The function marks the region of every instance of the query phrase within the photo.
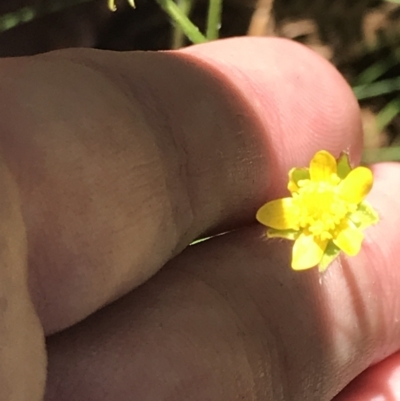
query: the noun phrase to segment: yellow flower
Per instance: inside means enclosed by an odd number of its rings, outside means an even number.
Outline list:
[[[113,10],[113,12],[117,10],[117,8],[115,4],[115,0],[108,0],[108,7],[112,12]],[[135,4],[134,0],[128,0],[128,2],[131,6],[131,7],[135,8]]]
[[[268,227],[267,234],[269,238],[278,237],[295,240],[292,257],[292,269],[297,270],[304,270],[319,265],[319,270],[323,272],[342,250],[347,254],[353,256],[359,252],[364,237],[362,230],[367,227],[378,222],[379,218],[374,209],[364,200],[372,187],[373,177],[371,170],[365,167],[359,167],[351,169],[347,154],[343,153],[337,161],[328,151],[323,150],[316,153],[310,163],[309,168],[293,168],[289,173],[289,181],[288,188],[292,196],[268,202],[259,209],[256,216],[258,221]]]

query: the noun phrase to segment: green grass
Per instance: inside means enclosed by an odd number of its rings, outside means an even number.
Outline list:
[[[53,0],[52,2],[48,2],[40,6],[32,7],[34,6],[27,6],[20,9],[16,11],[0,16],[0,33],[11,29],[39,18],[45,15],[55,13],[63,10],[67,8],[94,0],[77,0],[61,1]]]
[[[222,6],[223,0],[209,0],[209,6],[206,27],[206,34],[203,34],[196,25],[192,22],[188,16],[193,4],[193,0],[155,0],[159,5],[170,18],[172,23],[176,27],[175,38],[175,48],[177,43],[183,43],[183,39],[178,39],[181,31],[191,42],[196,44],[201,43],[218,38],[221,24]],[[3,32],[34,20],[45,15],[61,11],[70,7],[95,0],[73,0],[59,1],[55,0],[40,6],[26,6],[14,12],[0,16],[0,32]],[[111,11],[116,11],[115,0],[100,0],[106,2]],[[130,5],[135,7],[135,2],[132,0],[127,0]]]

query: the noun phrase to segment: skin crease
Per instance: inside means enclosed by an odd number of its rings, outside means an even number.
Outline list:
[[[352,259],[342,258],[321,277],[315,269],[300,273],[290,271],[290,242],[265,240],[263,228],[253,224],[256,210],[263,202],[284,195],[288,169],[293,166],[306,166],[316,150],[325,149],[336,155],[348,149],[353,163],[358,164],[362,145],[358,107],[349,87],[332,66],[302,46],[280,39],[241,38],[215,42],[176,52],[154,53],[117,53],[86,50],[69,50],[33,57],[0,61],[2,133],[0,139],[1,152],[19,190],[20,208],[26,228],[30,292],[46,335],[59,331],[48,338],[48,377],[45,401],[172,400],[331,400],[364,369],[398,350],[400,303],[396,248],[400,235],[398,164],[384,164],[374,167],[376,184],[369,199],[382,217],[378,226],[368,229],[362,252]],[[177,256],[195,237],[232,228],[237,231],[187,249]],[[43,375],[43,353],[38,352],[32,360],[20,362]],[[148,280],[148,282],[102,310],[97,310]],[[17,326],[21,333],[28,329],[22,318]],[[160,273],[150,278],[167,263]]]

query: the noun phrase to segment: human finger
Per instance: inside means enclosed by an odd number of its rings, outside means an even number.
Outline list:
[[[400,274],[397,250],[400,237],[400,188],[398,184],[400,164],[375,165],[376,184],[369,199],[380,214],[380,223],[366,230],[366,239],[360,254],[351,258],[342,255],[322,276],[316,268],[298,273],[290,268],[291,243],[274,239],[266,241],[261,227],[245,228],[210,240],[186,250],[145,285],[76,326],[49,339],[49,374],[46,401],[62,401],[71,399],[104,401],[134,397],[145,401],[162,400],[202,400],[241,399],[330,401],[363,371],[400,349]]]
[[[333,401],[396,401],[400,399],[400,354],[396,353],[378,364],[368,369],[362,373],[349,384]]]
[[[46,369],[46,358],[44,346],[44,336],[42,328],[29,295],[27,280],[28,273],[26,256],[27,250],[26,235],[21,212],[18,191],[10,171],[5,166],[3,160],[0,160],[0,185],[1,189],[0,206],[0,345],[0,401],[41,401],[44,393]]]
[[[31,293],[46,333],[54,332],[74,323],[147,280],[169,259],[199,236],[247,224],[253,220],[256,210],[263,202],[285,191],[287,170],[294,165],[306,165],[314,151],[324,148],[335,154],[349,149],[354,164],[358,162],[361,149],[361,133],[357,103],[345,81],[329,63],[301,45],[279,39],[241,38],[212,43],[176,52],[152,53],[117,53],[88,50],[68,50],[30,58],[2,60],[0,65],[2,132],[0,139],[5,158],[19,185],[24,220],[27,228]]]

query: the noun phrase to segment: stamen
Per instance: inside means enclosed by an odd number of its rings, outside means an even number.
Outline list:
[[[293,195],[293,199],[299,210],[299,226],[303,229],[305,229],[322,240],[332,239],[334,234],[337,229],[343,222],[347,215],[355,210],[356,206],[348,203],[340,198],[338,193],[336,184],[341,180],[334,173],[331,178],[332,183],[322,182],[312,182],[309,180],[301,180],[298,182],[299,192]]]

